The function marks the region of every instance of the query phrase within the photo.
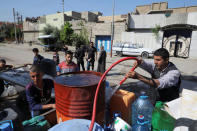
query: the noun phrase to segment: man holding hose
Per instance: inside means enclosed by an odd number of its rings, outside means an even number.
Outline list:
[[[134,66],[138,66],[144,70],[151,74],[152,78],[148,78],[134,71],[131,71],[126,74],[126,77],[129,78],[137,79],[151,86],[156,88],[157,92],[157,100],[165,102],[173,100],[179,97],[179,90],[181,83],[181,74],[180,72],[172,62],[169,62],[169,53],[166,49],[162,48],[160,48],[154,52],[154,63],[152,62],[148,62],[141,59],[137,62],[134,63]]]

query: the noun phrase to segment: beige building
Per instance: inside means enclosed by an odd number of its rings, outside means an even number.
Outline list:
[[[59,12],[58,12],[55,14],[48,14],[50,15],[41,16],[38,22],[39,22],[39,27],[40,35],[42,35],[41,31],[42,31],[44,27],[48,24],[52,26],[59,28],[57,29],[61,29],[61,26],[62,28],[64,22],[66,21],[77,20],[81,19],[81,13],[80,13],[73,11],[67,11],[69,12],[64,12],[64,14]]]
[[[196,21],[197,17],[197,6],[193,6],[176,8],[168,8],[168,2],[160,2],[158,3],[154,3],[147,5],[137,6],[134,12],[124,15],[120,15],[114,16],[114,42],[128,42],[143,45],[143,47],[155,49],[162,47],[167,48],[170,52],[171,56],[186,57],[192,57],[197,56],[196,52],[197,46],[195,46],[197,41],[196,37],[197,35],[197,25]],[[58,13],[49,15],[41,16],[37,24],[24,23],[27,28],[23,30],[28,34],[23,34],[30,40],[34,39],[37,35],[36,32],[41,32],[44,27],[48,24],[60,28],[63,24],[64,21],[69,21],[73,25],[72,27],[77,34],[84,28],[86,29],[88,38],[91,41],[95,42],[97,48],[104,44],[105,50],[109,51],[111,47],[112,25],[112,16],[102,16],[102,13],[98,12],[78,12],[70,11],[64,13],[64,17],[62,13]],[[156,35],[153,30],[158,26],[160,27]],[[83,27],[78,23],[83,22]],[[37,27],[31,28],[34,24]]]
[[[29,41],[33,42],[37,42],[36,43],[40,41],[38,41],[39,33],[39,24],[37,20],[33,22],[27,19],[23,22],[23,30],[24,38],[24,42],[31,42]]]
[[[158,14],[171,12],[169,13],[187,13],[196,12],[197,10],[197,6],[180,7],[176,8],[168,8],[168,2],[161,2],[157,3],[153,3],[149,5],[143,5],[137,6],[132,14],[137,15],[153,14]]]

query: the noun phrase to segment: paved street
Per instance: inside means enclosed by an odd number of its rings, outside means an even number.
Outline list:
[[[40,49],[40,54],[44,56],[46,58],[52,58],[52,52],[45,52],[43,51],[41,46],[37,45],[29,46],[29,44],[18,44],[20,45],[13,44],[9,44],[1,43],[0,46],[0,58],[5,58],[8,64],[12,64],[16,67],[20,66],[26,63],[32,63],[33,56],[32,49],[32,48],[37,47]],[[182,86],[185,88],[188,88],[193,90],[197,90],[197,84],[194,82],[197,82],[197,59],[193,59],[175,58],[173,57],[169,59],[178,67],[182,74],[183,78]],[[108,74],[107,79],[110,83],[111,86],[117,85],[119,81],[124,78],[125,73],[129,71],[131,68],[132,63],[133,65],[133,61],[124,61],[113,68]],[[123,86],[123,88],[130,88],[130,86],[135,87],[135,88],[140,86],[140,84],[137,80],[129,79],[127,80],[126,80]],[[122,58],[124,57],[114,56],[111,58],[108,54],[107,59],[107,68],[113,63]],[[141,73],[144,75],[149,76],[149,74],[138,68],[137,67],[136,71]],[[64,53],[60,51],[60,61],[64,61]],[[74,52],[74,47],[69,47],[69,50],[73,50]],[[97,62],[95,62],[95,71],[97,68]],[[151,58],[146,60],[151,61],[154,60]],[[76,60],[74,57],[74,61],[76,62]]]

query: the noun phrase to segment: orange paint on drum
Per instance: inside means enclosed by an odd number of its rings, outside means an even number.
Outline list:
[[[82,71],[80,72],[66,73],[56,77],[54,84],[55,84],[55,93],[56,107],[57,119],[58,123],[68,120],[73,119],[88,119],[90,120],[92,115],[93,103],[94,97],[98,83],[102,75],[101,73],[90,71]],[[103,81],[100,88],[99,93],[97,104],[97,114],[100,116],[95,120],[102,124],[100,121],[103,121],[104,117],[104,114],[100,112],[104,112],[105,106],[105,81]],[[100,115],[103,114],[103,116]]]

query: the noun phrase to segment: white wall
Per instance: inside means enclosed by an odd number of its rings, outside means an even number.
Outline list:
[[[133,29],[134,28],[154,28],[156,24],[157,25],[160,25],[162,27],[169,25],[178,24],[186,24],[197,25],[197,12],[192,12],[194,13],[178,13],[172,14],[168,17],[167,17],[163,14],[157,14],[141,15],[131,15],[130,19],[130,23],[129,28]]]
[[[189,13],[188,16],[188,22],[186,23],[193,25],[197,25],[197,12],[192,12],[194,13]]]
[[[162,42],[163,32],[159,32],[159,36],[157,40],[155,36],[151,31],[150,29],[150,31],[142,32],[122,32],[121,37],[122,42],[127,42],[136,43],[142,45],[144,46],[142,47],[149,48],[150,48],[154,50],[162,47],[162,43],[161,45]]]
[[[60,29],[63,24],[63,14],[61,13],[57,13],[59,14],[46,15],[46,24],[49,24],[56,27]]]
[[[128,27],[133,28],[154,28],[156,24],[157,25],[163,26],[164,24],[165,26],[165,22],[164,20],[165,16],[162,14],[156,14],[154,15],[131,15],[131,20],[130,18],[131,22],[130,20],[130,26]]]
[[[192,37],[191,41],[190,50],[189,57],[192,58],[197,58],[197,31],[193,31],[192,33]]]

